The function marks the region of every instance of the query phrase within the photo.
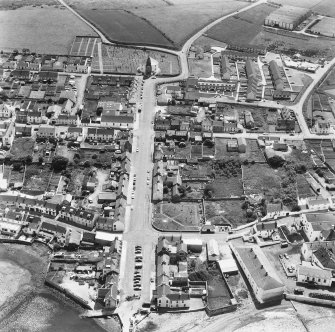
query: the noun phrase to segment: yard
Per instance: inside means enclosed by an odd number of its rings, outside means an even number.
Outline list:
[[[276,170],[271,168],[265,164],[258,164],[250,165],[245,166],[244,164],[242,167],[243,180],[245,192],[246,195],[257,194],[265,195],[269,199],[277,195],[281,188],[281,176],[280,170]]]
[[[249,221],[246,216],[246,212],[242,209],[242,205],[243,201],[241,200],[226,200],[224,201],[211,201],[213,202],[207,201],[205,203],[205,211],[206,221],[210,221],[213,225],[220,225],[229,224],[233,227],[237,227],[243,225]]]
[[[210,272],[210,277],[208,281],[207,280],[208,290],[208,298],[207,298],[209,310],[210,309],[214,310],[223,307],[225,307],[231,304],[231,297],[228,289],[221,275],[220,271],[216,270]]]
[[[193,75],[197,77],[204,78],[208,78],[212,76],[212,59],[211,57],[202,59],[194,59],[188,58],[188,60],[190,75]]]
[[[23,186],[23,190],[36,191],[46,191],[48,187],[48,185],[52,175],[52,171],[47,167],[38,167],[35,165],[29,165],[26,167],[26,171],[25,178]]]
[[[70,11],[52,7],[39,8],[35,7],[24,7],[14,10],[0,11],[0,20],[2,23],[2,32],[0,36],[0,49],[27,48],[34,52],[50,54],[67,54],[73,39],[76,35],[95,35],[94,31],[78,18],[71,13]]]
[[[180,203],[176,204],[170,203],[162,203],[156,205],[155,208],[153,225],[162,230],[181,230],[198,230],[200,222],[201,216],[201,206],[196,203]]]
[[[237,174],[239,175],[235,177],[216,177],[214,181],[209,183],[207,188],[210,187],[212,191],[213,198],[225,198],[229,197],[236,196],[238,197],[243,195],[243,190],[242,179],[241,174]]]
[[[13,157],[12,159],[16,160],[17,159],[24,159],[28,156],[32,156],[34,148],[35,142],[32,138],[15,138],[14,141],[10,151],[10,154],[14,156]]]

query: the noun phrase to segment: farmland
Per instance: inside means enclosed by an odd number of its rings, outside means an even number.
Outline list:
[[[173,45],[161,32],[144,20],[128,12],[120,10],[80,10],[79,13],[86,19],[103,32],[105,36],[109,38],[112,41],[134,44],[149,44],[158,45],[164,47],[171,47]]]
[[[228,0],[223,1],[221,0],[197,1],[191,0],[171,0],[167,1],[159,0],[142,0],[138,1],[132,0],[126,2],[121,0],[113,1],[106,1],[88,0],[84,1],[78,0],[67,0],[67,3],[77,10],[109,10],[108,13],[122,9],[132,13],[138,17],[143,19],[165,35],[165,40],[171,40],[176,48],[180,48],[188,38],[212,21],[220,17],[247,6],[247,2]],[[127,27],[129,34],[138,35],[138,31],[136,25],[131,25],[132,27]],[[147,37],[139,34],[138,42],[145,42]],[[116,24],[123,24],[120,18],[116,17]],[[116,39],[120,40],[124,32],[121,30],[121,36]]]
[[[261,4],[247,11],[240,14],[235,15],[219,23],[209,30],[206,34],[206,36],[216,40],[228,43],[236,43],[237,39],[239,44],[251,44],[251,42],[256,35],[262,31],[262,25],[266,16],[267,16],[277,8],[266,4]]]
[[[62,10],[58,8],[50,7],[44,8],[26,7],[15,10],[0,11],[0,19],[2,23],[2,32],[0,35],[0,49],[11,50],[15,48],[28,48],[32,51],[42,53],[63,54],[67,54],[74,36],[79,35],[94,35],[93,30],[67,10]]]

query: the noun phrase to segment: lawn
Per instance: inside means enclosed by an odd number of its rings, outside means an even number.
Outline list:
[[[219,271],[215,270],[210,272],[210,276],[208,282],[207,280],[208,290],[208,308],[214,310],[220,308],[225,307],[231,304],[231,297],[228,289]]]
[[[76,35],[95,35],[94,31],[69,11],[51,7],[41,8],[26,7],[13,10],[0,11],[0,19],[2,26],[2,32],[0,35],[0,49],[27,48],[38,53],[57,54],[67,54],[73,40]]]
[[[38,167],[35,165],[30,165],[26,167],[25,181],[24,179],[23,189],[25,190],[29,190],[46,191],[48,187],[49,182],[51,178],[51,173],[52,171],[48,168],[50,167]]]
[[[238,227],[238,226],[243,225],[248,221],[245,214],[245,211],[241,208],[243,201],[239,200],[227,200],[225,201],[217,201],[213,202],[207,201],[205,203],[205,209],[206,221],[210,221],[213,224],[217,225],[230,224],[234,227]]]
[[[259,194],[264,195],[269,199],[276,195],[280,191],[281,187],[281,179],[279,170],[275,170],[264,164],[258,164],[250,165],[245,166],[243,164],[242,168],[243,180],[245,192],[246,195],[255,194]]]
[[[192,160],[194,158],[202,158],[202,145],[192,145],[191,150],[191,156]]]
[[[208,58],[210,59],[193,59],[189,58],[188,61],[190,75],[193,75],[197,77],[204,78],[208,78],[212,76],[212,64],[211,57]]]
[[[89,21],[100,30],[103,32],[106,37],[112,41],[134,44],[150,44],[165,47],[172,47],[173,45],[162,33],[144,19],[125,11],[121,10],[79,10],[80,15],[81,15]]]
[[[169,203],[162,203],[155,206],[155,209],[153,225],[162,230],[178,231],[187,230],[199,230],[200,216],[199,205],[196,203],[181,203],[177,204]]]
[[[35,143],[33,139],[31,138],[15,138],[12,146],[10,152],[13,156],[13,159],[23,159],[27,157],[28,156],[32,156],[34,148]]]
[[[304,175],[300,174],[298,174],[297,177],[297,189],[299,198],[304,198],[314,196],[314,193],[311,188],[309,183],[306,179]]]
[[[211,188],[213,188],[213,197],[216,198],[225,198],[233,196],[239,196],[243,195],[243,190],[241,173],[238,176],[234,177],[216,177],[214,181],[210,183]]]

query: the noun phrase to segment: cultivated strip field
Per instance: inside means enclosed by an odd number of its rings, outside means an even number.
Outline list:
[[[79,10],[80,14],[100,30],[102,31],[104,35],[112,41],[134,44],[147,44],[158,45],[164,47],[172,47],[173,45],[162,33],[149,23],[137,16],[123,10]]]
[[[5,50],[11,50],[17,48],[28,48],[32,51],[40,53],[63,54],[67,54],[74,37],[77,35],[95,35],[94,31],[68,10],[50,7],[42,8],[27,7],[14,10],[0,11],[0,20],[2,25],[2,29],[0,35],[0,49]]]

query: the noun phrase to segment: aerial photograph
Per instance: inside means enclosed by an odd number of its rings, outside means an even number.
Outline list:
[[[0,332],[335,332],[335,0],[0,0]]]

